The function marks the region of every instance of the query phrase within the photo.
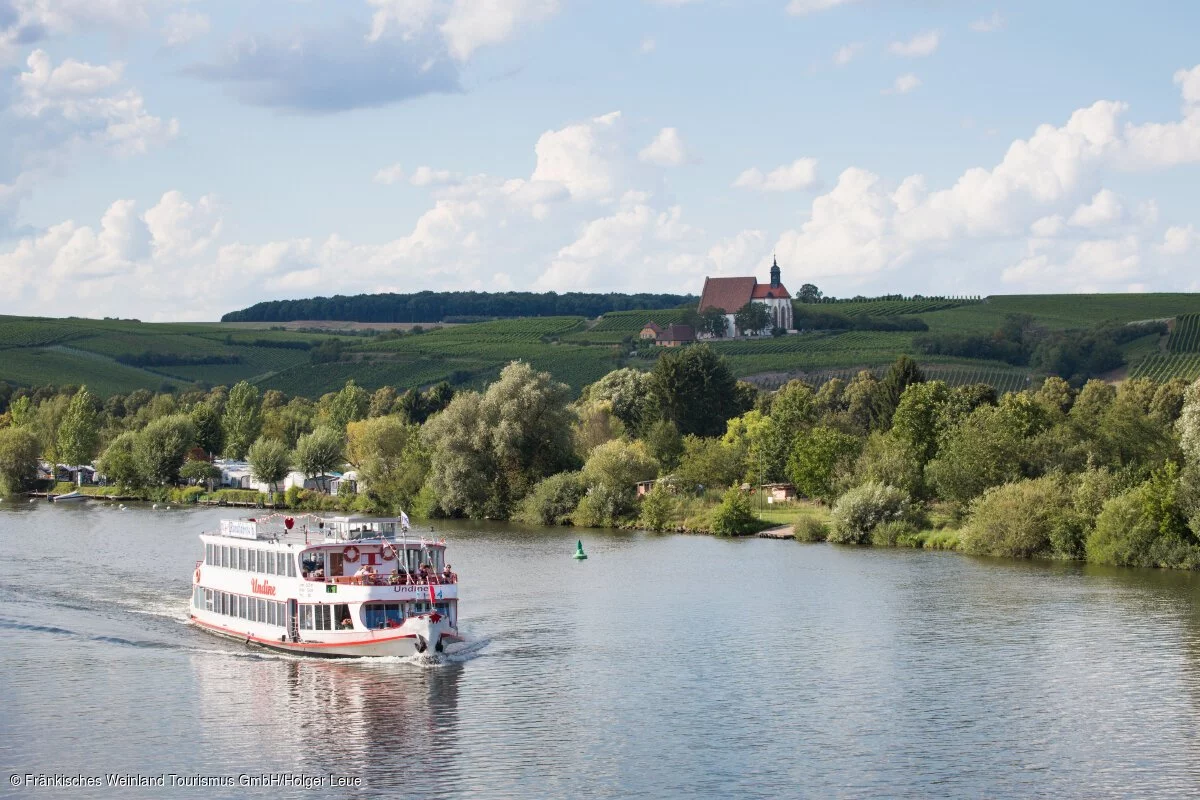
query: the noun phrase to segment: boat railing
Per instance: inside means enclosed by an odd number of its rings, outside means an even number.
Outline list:
[[[457,574],[448,579],[440,576],[421,579],[415,576],[402,577],[395,581],[391,575],[383,574],[374,575],[334,576],[330,578],[306,578],[306,580],[321,583],[331,583],[339,585],[370,586],[382,586],[397,585],[404,586],[453,585],[457,583]]]

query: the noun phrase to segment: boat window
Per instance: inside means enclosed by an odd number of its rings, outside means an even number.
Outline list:
[[[248,563],[248,569],[252,572],[260,572],[259,563],[259,550],[251,549],[248,554],[249,558]]]
[[[239,548],[236,548],[237,554],[237,561],[235,568],[242,571],[246,571],[246,552],[245,548]]]
[[[227,612],[226,606],[225,593],[220,591],[215,592],[216,606],[215,610],[220,614],[225,615]]]
[[[277,614],[276,603],[273,601],[268,603],[267,608],[267,623],[271,625],[277,625]]]
[[[386,628],[390,625],[398,625],[403,622],[404,617],[401,603],[368,603],[363,606],[364,622],[368,629],[379,629]]]
[[[267,622],[267,613],[266,609],[267,601],[261,598],[257,600],[258,613],[257,616],[258,621],[263,622]]]
[[[223,567],[227,567],[229,562],[229,547],[224,545],[220,546],[219,566]]]
[[[205,589],[205,609],[209,611],[213,611],[213,590],[209,589]]]
[[[236,599],[236,611],[234,615],[240,618],[246,618],[247,609],[246,606],[246,597],[239,595]]]
[[[291,554],[281,554],[281,556],[285,558],[287,563],[287,573],[288,577],[296,577],[297,575],[295,559],[289,556]]]
[[[304,604],[299,606],[300,618],[299,628],[303,630],[313,630],[313,605]]]
[[[353,625],[348,605],[346,604],[338,604],[333,607],[333,622],[335,629],[342,630],[352,629]]]

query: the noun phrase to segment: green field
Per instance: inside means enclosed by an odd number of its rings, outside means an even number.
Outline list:
[[[246,379],[262,387],[313,397],[338,388],[351,378],[370,389],[387,384],[400,389],[424,387],[442,380],[476,388],[496,376],[507,362],[521,358],[576,389],[621,366],[652,368],[658,350],[633,354],[620,345],[652,320],[663,326],[682,320],[683,309],[614,312],[592,322],[579,317],[522,318],[443,327],[421,333],[382,337],[296,332],[218,323],[144,323],[128,320],[47,319],[0,316],[0,380],[20,385],[87,384],[100,395],[159,388],[227,384]],[[1088,328],[1100,323],[1176,318],[1170,336],[1147,335],[1122,346],[1132,376],[1200,378],[1200,294],[1127,294],[1107,295],[993,296],[982,301],[944,298],[850,301],[816,304],[814,308],[848,315],[913,316],[924,321],[932,332],[987,334],[1012,314],[1030,314],[1038,325],[1053,330]],[[915,355],[913,332],[835,331],[713,343],[737,375],[768,387],[797,376],[814,383],[834,376],[848,379],[864,368],[879,372],[901,354]],[[1031,380],[1028,371],[1002,364],[941,357],[917,357],[926,372],[953,384],[988,382],[1003,390],[1019,389]],[[314,363],[311,347],[333,340],[341,342],[342,354],[332,362]],[[117,358],[146,354],[160,358],[152,367],[118,363]],[[235,363],[205,364],[188,363],[200,358],[218,358]]]

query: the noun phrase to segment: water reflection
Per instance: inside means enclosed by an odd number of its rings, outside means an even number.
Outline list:
[[[459,751],[458,706],[463,664],[421,666],[397,661],[339,661],[267,656],[259,658],[227,658],[205,652],[191,657],[190,663],[198,697],[198,731],[206,751],[225,753],[220,761],[237,771],[280,772],[361,777],[372,794],[394,792],[433,797],[458,783],[456,755]]]

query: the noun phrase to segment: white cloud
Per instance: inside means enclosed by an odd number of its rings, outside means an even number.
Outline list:
[[[891,54],[906,57],[926,57],[934,53],[939,46],[941,34],[940,30],[931,30],[919,33],[910,40],[906,42],[897,41],[890,44],[888,49]]]
[[[1192,251],[1200,242],[1200,235],[1192,224],[1187,226],[1172,226],[1166,230],[1162,244],[1156,246],[1156,250],[1163,255],[1172,256],[1184,255]]]
[[[980,33],[985,33],[994,32],[1003,29],[1005,25],[1005,21],[1001,14],[997,11],[990,16],[973,21],[969,26],[970,30]]]
[[[668,167],[679,166],[685,163],[688,159],[687,149],[681,136],[676,128],[668,127],[662,129],[651,143],[639,152],[639,159],[644,162]]]
[[[203,197],[194,205],[186,200],[180,191],[170,191],[165,193],[157,204],[146,211],[142,218],[149,233],[155,260],[182,260],[195,258],[203,254],[220,234],[222,223],[220,210],[214,197],[209,195]]]
[[[562,184],[575,198],[596,198],[611,194],[617,182],[618,144],[615,140],[621,117],[620,112],[613,112],[582,123],[574,124],[558,130],[548,131],[540,137],[535,147],[537,162],[531,180],[536,181],[548,181]]]
[[[6,0],[0,3],[0,64],[14,63],[19,53],[28,52],[28,47],[52,36],[86,32],[105,31],[126,33],[147,28],[156,12],[182,4],[188,0]]]
[[[732,187],[758,190],[766,192],[784,192],[811,188],[817,183],[816,158],[800,158],[790,164],[780,166],[766,174],[755,167],[743,171],[735,180]]]
[[[882,94],[890,94],[901,95],[906,94],[918,88],[921,84],[920,79],[915,75],[911,73],[907,73],[896,78],[891,87],[887,89],[882,90]]]
[[[1031,225],[1031,232],[1035,237],[1044,238],[1051,238],[1060,234],[1066,228],[1066,223],[1062,215],[1057,214],[1040,218]]]
[[[455,183],[462,178],[459,174],[446,170],[437,170],[425,165],[418,167],[413,173],[410,179],[411,185],[420,187],[449,185]]]
[[[653,52],[656,48],[656,42],[654,38],[648,37],[644,37],[640,45],[640,52],[643,54],[648,54]]]
[[[828,10],[839,6],[857,2],[857,0],[791,0],[786,7],[787,14],[798,16],[802,16],[813,13]]]
[[[1003,271],[1002,278],[1004,282],[1017,288],[1041,292],[1052,291],[1083,292],[1132,290],[1142,265],[1139,241],[1134,235],[1124,237],[1087,240],[1070,245],[1053,254],[1039,254],[1028,257]]]
[[[166,44],[173,47],[181,46],[209,32],[211,26],[209,18],[201,13],[186,11],[180,11],[167,17],[163,27],[163,37]]]
[[[519,27],[546,19],[556,13],[559,8],[558,0],[456,0],[448,16],[440,27],[452,55],[461,60],[467,59],[479,47],[500,42],[509,38]]]
[[[1110,190],[1104,189],[1097,193],[1088,204],[1080,205],[1069,219],[1070,225],[1078,227],[1093,228],[1108,225],[1120,220],[1124,213],[1124,209],[1117,195]]]
[[[847,65],[859,55],[863,49],[864,44],[860,42],[854,42],[845,45],[839,48],[834,55],[833,59],[833,63],[839,67]]]
[[[397,162],[381,169],[374,174],[373,182],[386,185],[391,185],[404,180],[405,173],[401,164]]]

